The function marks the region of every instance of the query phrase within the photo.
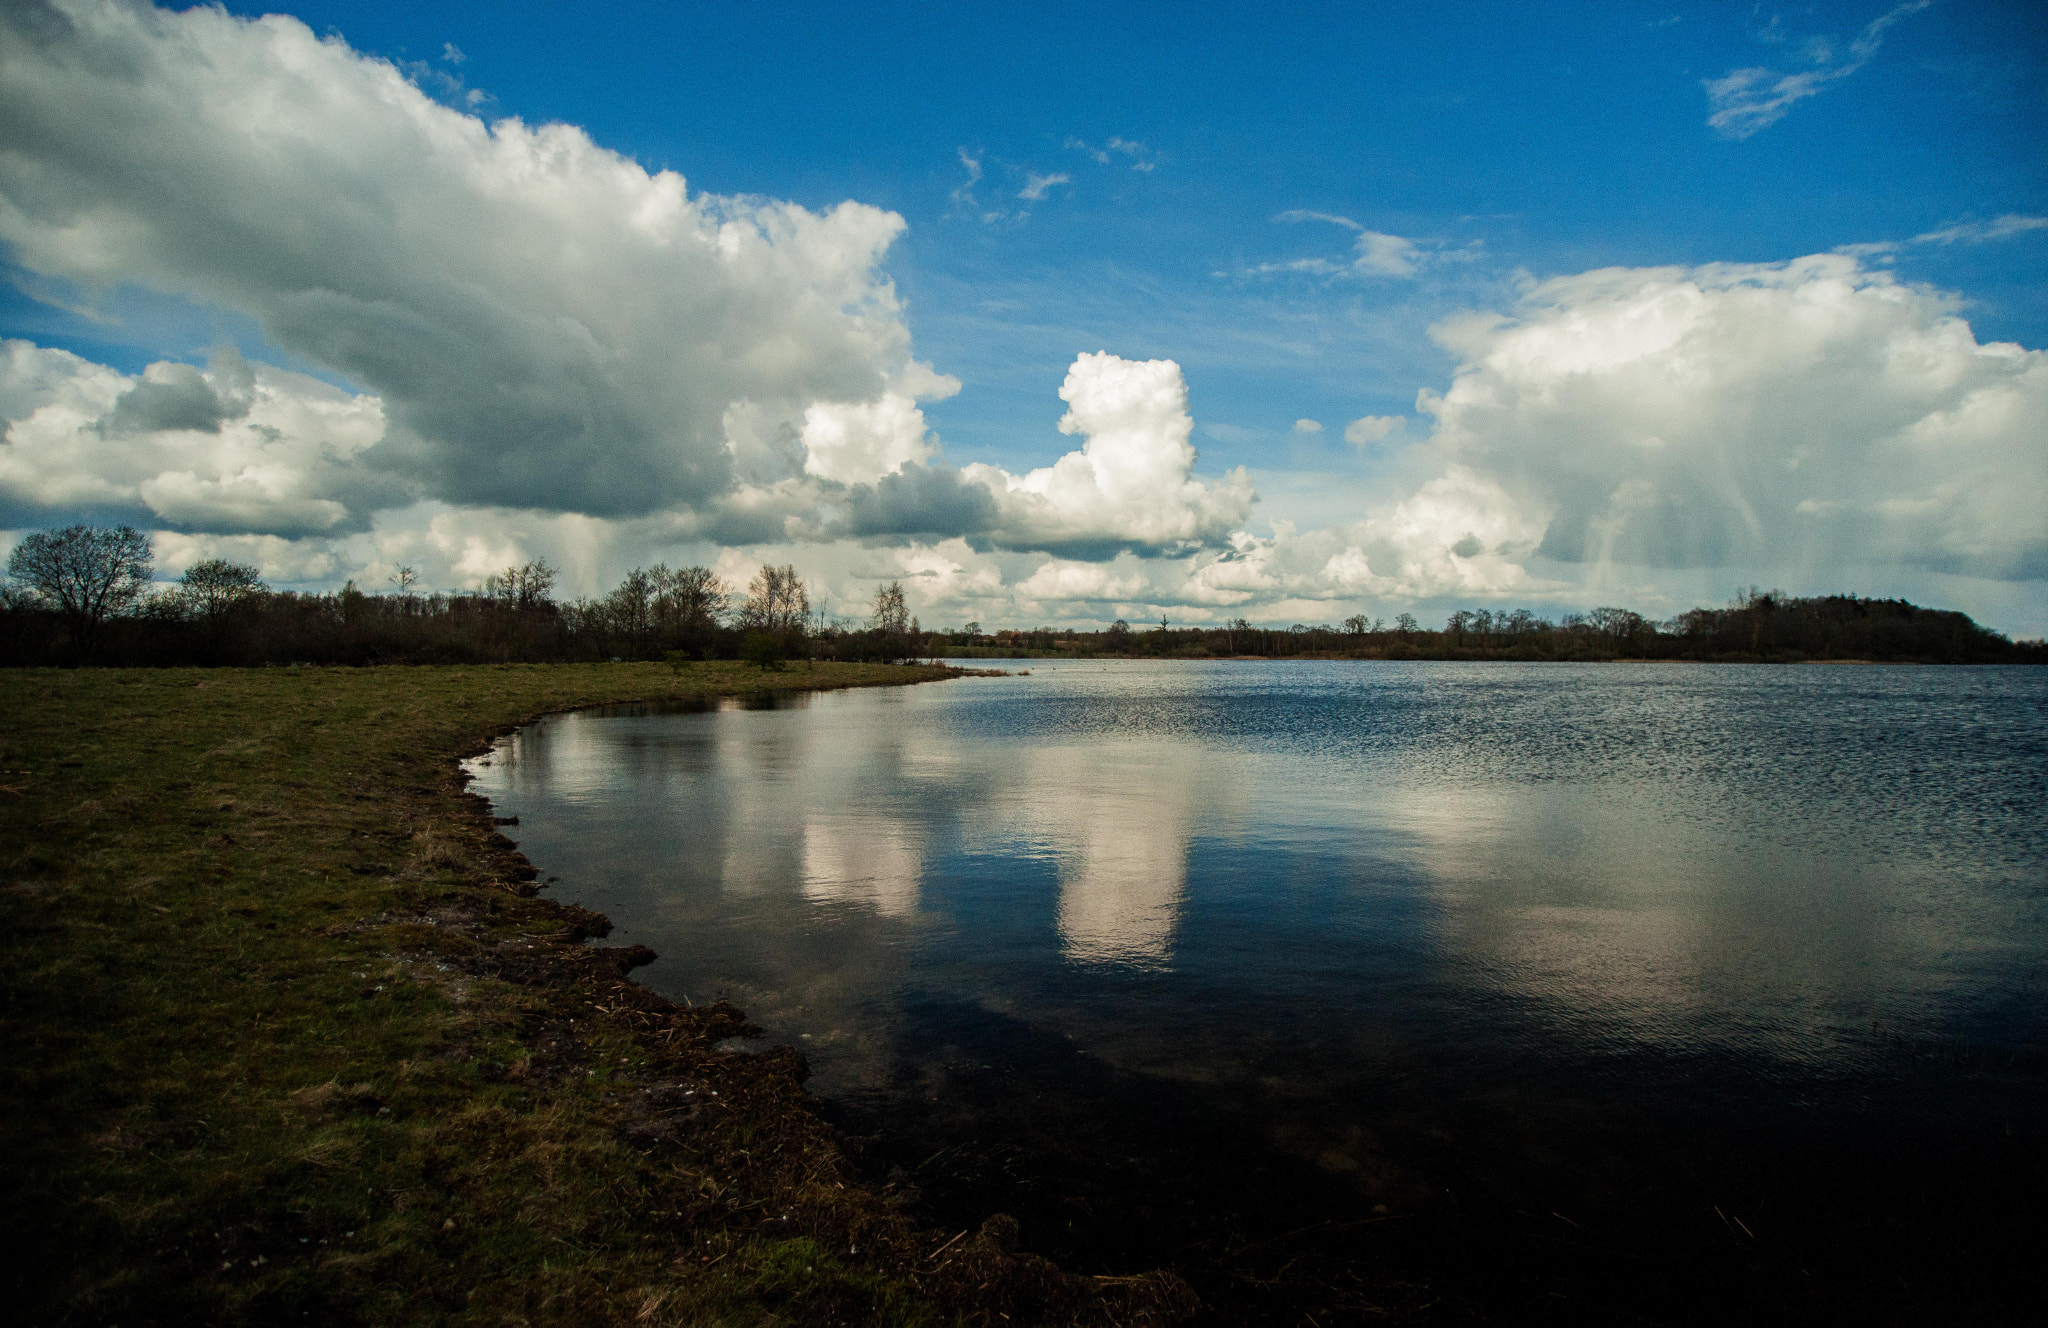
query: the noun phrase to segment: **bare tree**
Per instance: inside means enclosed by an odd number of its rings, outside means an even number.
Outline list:
[[[1588,622],[1599,632],[1617,640],[1625,640],[1642,632],[1649,625],[1642,616],[1630,610],[1614,607],[1597,607],[1588,614]]]
[[[667,638],[687,638],[699,636],[715,628],[726,610],[732,589],[708,567],[692,566],[672,571],[662,564],[648,571],[653,583],[655,613],[662,635]]]
[[[485,592],[519,609],[532,609],[552,605],[552,590],[558,576],[557,570],[539,558],[520,566],[507,567],[505,571],[487,580]]]
[[[54,606],[69,622],[78,645],[89,650],[96,644],[104,619],[134,606],[151,580],[152,552],[149,537],[127,525],[105,528],[78,525],[55,531],[38,531],[27,536],[9,553],[8,574],[42,601]]]
[[[654,611],[655,585],[653,577],[646,571],[636,569],[627,575],[599,606],[606,627],[626,639],[635,655],[642,654],[650,648],[656,620]]]
[[[740,610],[740,624],[744,629],[784,636],[801,634],[809,617],[808,591],[793,565],[778,567],[765,564],[750,582],[748,598]]]
[[[875,630],[899,635],[907,632],[911,624],[904,591],[899,581],[893,581],[878,590],[874,602],[874,612],[870,623]]]

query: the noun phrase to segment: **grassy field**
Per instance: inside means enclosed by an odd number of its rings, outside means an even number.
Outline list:
[[[585,943],[603,920],[535,897],[532,870],[493,829],[487,806],[463,790],[456,762],[518,722],[555,710],[632,699],[898,683],[944,677],[941,669],[846,665],[768,673],[738,665],[609,665],[362,669],[0,671],[0,1223],[11,1321],[35,1323],[637,1323],[1165,1321],[1181,1303],[1171,1279],[1079,1280],[1017,1253],[1000,1219],[977,1233],[922,1232],[852,1176],[835,1140],[805,1104],[794,1054],[735,1055],[714,1045],[745,1027],[731,1007],[676,1008],[623,977],[638,956]]]

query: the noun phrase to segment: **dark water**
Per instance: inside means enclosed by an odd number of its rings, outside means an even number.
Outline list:
[[[1377,1305],[1456,1318],[1713,1320],[1856,1306],[1880,1319],[2002,1314],[2035,1296],[2048,1028],[2048,671],[2030,669],[1267,663],[1039,663],[1029,676],[803,697],[783,708],[570,714],[522,730],[474,769],[534,864],[662,958],[640,978],[674,997],[728,996],[813,1064],[812,1086],[879,1175],[917,1189],[929,1218],[964,1225],[997,1208],[1023,1217],[1027,1243],[1095,1272],[1174,1264],[1193,1276],[1222,1318],[1332,1321]]]

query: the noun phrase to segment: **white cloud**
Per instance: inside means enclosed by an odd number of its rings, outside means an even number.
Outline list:
[[[891,393],[874,403],[815,404],[807,409],[801,437],[806,450],[806,472],[843,484],[869,483],[901,469],[905,463],[925,461],[938,450],[926,435],[923,414],[910,399]]]
[[[1295,224],[1308,221],[1332,224],[1354,232],[1351,258],[1343,261],[1315,258],[1263,264],[1250,269],[1250,273],[1298,272],[1369,277],[1405,278],[1414,276],[1426,260],[1448,256],[1424,248],[1414,240],[1369,229],[1351,218],[1324,212],[1295,209],[1278,214],[1273,220]]]
[[[1241,468],[1212,483],[1193,478],[1196,451],[1188,440],[1193,426],[1180,367],[1171,360],[1132,362],[1101,352],[1077,357],[1059,393],[1070,407],[1058,426],[1063,433],[1083,435],[1085,445],[1049,466],[1018,476],[981,463],[962,468],[962,477],[992,491],[999,511],[993,538],[1008,546],[1072,550],[1129,547],[1164,550],[1222,540],[1244,520],[1254,499],[1250,478]]]
[[[1832,43],[1821,37],[1805,43],[1804,50],[1816,68],[1787,73],[1765,66],[1735,69],[1720,78],[1703,80],[1711,110],[1707,123],[1722,136],[1740,141],[1781,120],[1795,103],[1816,95],[1835,82],[1856,73],[1880,50],[1885,30],[1901,19],[1928,6],[1933,0],[1907,0],[1871,22],[1849,46],[1847,59],[1837,63]],[[1775,31],[1777,20],[1774,15],[1772,27],[1763,34],[1767,40],[1783,40]]]
[[[1017,193],[1017,198],[1029,201],[1040,201],[1049,189],[1055,186],[1070,183],[1072,178],[1064,173],[1049,173],[1027,172],[1027,181],[1025,187]]]
[[[1139,597],[1150,589],[1146,579],[1136,567],[1120,569],[1108,564],[1050,559],[1015,587],[1018,596],[1035,601],[1126,601]]]
[[[1928,245],[1978,244],[1998,241],[2048,229],[2048,218],[2015,214],[2005,214],[1986,222],[1961,222],[1917,235],[1906,241],[1890,240],[1839,245],[1833,252],[1856,259],[1891,256],[1912,245]]]
[[[1157,165],[1144,143],[1112,135],[1100,148],[1078,138],[1069,137],[1063,146],[1085,153],[1100,165],[1111,165],[1116,154],[1131,158],[1130,169],[1143,173],[1151,172]]]
[[[1960,224],[1925,233],[1914,237],[1914,243],[1936,243],[1946,245],[1959,242],[1978,243],[2003,239],[2048,228],[2048,217],[2004,214],[1989,222]]]
[[[1364,447],[1387,438],[1405,425],[1405,416],[1364,416],[1350,422],[1343,431],[1346,441],[1360,447]]]
[[[933,460],[940,448],[927,433],[923,414],[915,405],[916,398],[943,399],[959,392],[959,380],[934,373],[927,365],[913,363],[901,379],[902,390],[887,390],[877,402],[815,403],[807,408],[799,437],[805,451],[804,472],[845,485],[872,484],[910,464]]]
[[[1538,285],[1508,318],[1472,317],[1439,325],[1437,338],[1463,360],[1448,393],[1417,400],[1437,422],[1432,449],[1550,514],[1541,552],[1560,561],[1678,567],[1910,566],[1996,579],[2048,577],[2048,353],[1977,341],[1948,298],[1863,268],[1851,257],[1827,254],[1779,264],[1595,271]]]
[[[381,404],[375,397],[353,395],[313,378],[246,362],[232,350],[221,351],[206,372],[174,361],[151,364],[139,379],[64,352],[10,339],[0,345],[0,416],[9,421],[0,444],[0,504],[19,512],[112,510],[171,527],[233,533],[312,534],[352,527],[350,500],[363,508],[401,499],[401,488],[356,463],[386,431]]]
[[[1306,435],[1312,435],[1322,432],[1323,427],[1321,423],[1313,419],[1303,418],[1295,421],[1292,427],[1295,433]]]
[[[736,403],[779,430],[796,431],[812,403],[877,402],[910,355],[895,291],[876,265],[904,224],[895,215],[851,202],[817,213],[786,203],[690,194],[674,172],[651,174],[569,126],[485,121],[434,102],[390,63],[365,57],[285,16],[243,20],[214,7],[176,13],[98,0],[61,0],[51,9],[10,5],[0,17],[0,115],[10,127],[0,162],[0,237],[23,268],[93,288],[132,283],[252,315],[271,341],[376,392],[388,427],[358,463],[407,480],[416,494],[458,502],[625,514],[713,502],[739,482],[722,424]],[[239,512],[274,500],[261,473],[208,496],[198,470],[192,487],[163,489],[167,501]]]
[[[967,173],[967,179],[948,195],[957,210],[978,210],[978,203],[974,192],[983,177],[982,160],[970,154],[965,147],[956,149],[959,161]]]

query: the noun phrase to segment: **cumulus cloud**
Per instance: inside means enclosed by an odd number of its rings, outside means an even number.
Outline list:
[[[1508,317],[1469,317],[1439,325],[1436,337],[1463,360],[1447,393],[1417,400],[1437,424],[1431,446],[1450,462],[1489,477],[1549,518],[1539,551],[1562,562],[1621,562],[1663,567],[1902,565],[1972,576],[2026,579],[2048,574],[2048,354],[2007,343],[1979,344],[1950,298],[1861,267],[1853,257],[1826,254],[1778,264],[1602,270],[1537,285]]]
[[[364,525],[351,513],[406,500],[403,486],[356,463],[385,433],[381,403],[309,377],[247,362],[230,348],[218,354],[207,371],[175,362],[152,363],[138,379],[64,352],[10,339],[0,345],[0,413],[8,422],[0,454],[0,520],[37,514],[109,513],[171,529],[286,535],[334,532]]]
[[[1186,385],[1179,365],[1169,359],[1135,362],[1102,351],[1077,357],[1059,392],[1070,408],[1059,423],[1060,432],[1084,436],[1083,448],[1021,476],[979,463],[962,468],[962,478],[987,486],[999,513],[990,538],[1007,546],[1104,555],[1121,547],[1166,553],[1224,539],[1245,520],[1254,497],[1250,476],[1241,468],[1212,483],[1196,479]]]
[[[458,502],[623,515],[710,502],[734,488],[741,460],[724,427],[735,406],[797,466],[807,453],[794,443],[815,403],[873,403],[886,414],[886,386],[909,362],[908,332],[879,261],[904,224],[893,214],[850,202],[820,213],[773,201],[692,195],[675,172],[649,173],[569,126],[485,121],[433,101],[389,63],[365,57],[285,16],[245,20],[213,7],[175,13],[107,0],[10,4],[0,18],[0,116],[8,126],[8,151],[0,157],[0,237],[25,269],[95,288],[132,283],[252,315],[272,341],[377,393],[387,427],[358,463],[404,480],[420,495]],[[206,424],[210,409],[189,375],[163,370],[109,427]],[[240,511],[275,486],[260,475],[208,502]]]
[[[1321,432],[1323,428],[1322,424],[1314,419],[1302,418],[1295,421],[1292,427],[1295,433],[1306,435],[1313,435]]]
[[[1720,78],[1703,80],[1711,110],[1707,123],[1724,138],[1745,139],[1781,120],[1796,103],[1819,94],[1834,83],[1856,73],[1878,53],[1887,29],[1904,17],[1927,7],[1933,0],[1907,0],[1871,22],[1848,47],[1846,58],[1837,59],[1831,42],[1819,39],[1803,45],[1815,67],[1789,73],[1763,66],[1734,69]],[[1766,38],[1783,40],[1767,30]]]
[[[253,385],[253,372],[232,348],[216,360],[213,382],[192,365],[175,362],[158,362],[147,367],[142,380],[115,400],[113,410],[99,422],[102,428],[113,432],[131,434],[184,430],[219,433],[226,422],[246,415],[250,409],[249,390]]]
[[[917,399],[943,399],[959,392],[959,380],[933,372],[928,365],[913,363],[877,401],[815,404],[807,406],[799,437],[805,452],[804,472],[846,485],[872,484],[910,464],[926,462],[938,453],[938,444],[928,433]]]

